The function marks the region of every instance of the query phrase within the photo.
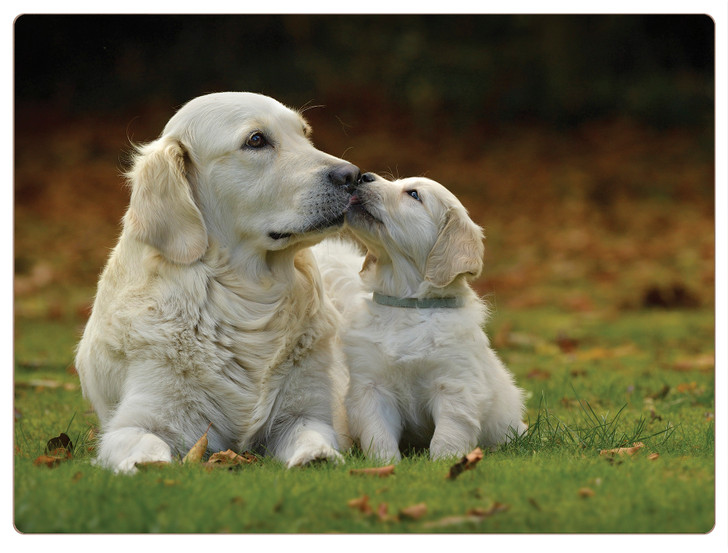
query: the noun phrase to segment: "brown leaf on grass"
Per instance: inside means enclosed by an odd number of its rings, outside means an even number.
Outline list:
[[[587,487],[583,487],[578,490],[578,495],[583,498],[594,497],[595,493],[593,489]]]
[[[678,384],[676,387],[676,391],[679,393],[685,393],[694,391],[698,389],[697,382],[693,381],[691,382]]]
[[[46,466],[50,468],[58,466],[59,464],[72,458],[73,445],[70,439],[64,432],[58,436],[50,439],[46,445],[44,454],[39,456],[34,461],[34,465],[39,466]]]
[[[453,516],[449,516],[438,520],[427,522],[421,526],[426,529],[435,528],[440,528],[470,523],[474,524],[484,521],[483,517],[475,515],[457,515]]]
[[[164,461],[150,461],[146,462],[139,462],[135,463],[135,467],[143,471],[156,468],[164,468],[168,467],[171,463]]]
[[[423,528],[439,528],[465,524],[467,523],[476,524],[495,514],[507,511],[511,507],[507,504],[496,502],[486,509],[477,507],[468,510],[465,515],[457,515],[445,517],[441,519],[423,524]]]
[[[650,394],[646,397],[653,399],[664,399],[667,395],[671,389],[669,385],[664,385],[661,389],[661,390],[652,394]]]
[[[674,363],[671,368],[675,371],[682,372],[698,371],[705,372],[712,372],[715,367],[715,356],[711,353],[706,354],[702,354],[689,358],[680,360]]]
[[[659,457],[659,453],[653,453],[649,455],[648,454],[648,459],[652,461],[657,460]]]
[[[480,507],[476,507],[468,510],[466,514],[469,515],[478,516],[483,518],[491,516],[494,514],[507,511],[510,507],[510,505],[498,502],[494,502],[491,506],[486,509]]]
[[[539,368],[533,368],[526,376],[526,378],[534,380],[548,380],[551,376],[550,372]]]
[[[388,503],[380,503],[377,509],[376,514],[378,518],[381,522],[385,522],[394,518],[396,519],[396,517],[390,517],[388,514]]]
[[[226,451],[222,451],[212,454],[204,466],[212,468],[232,468],[254,463],[258,461],[257,457],[251,453],[246,452],[241,455],[229,449]]]
[[[43,455],[41,455],[35,459],[33,464],[36,466],[45,466],[49,468],[54,468],[63,462],[72,458],[72,453],[64,448],[57,448]]]
[[[371,514],[372,510],[369,504],[369,498],[366,494],[364,496],[350,500],[346,503],[349,507],[357,509],[361,512],[365,514]]]
[[[388,477],[394,473],[395,465],[389,465],[382,467],[375,467],[359,469],[351,469],[349,472],[350,475],[362,475],[377,476],[381,478]]]
[[[349,500],[346,504],[350,507],[359,510],[362,514],[376,516],[380,522],[393,521],[398,520],[398,517],[388,515],[388,503],[380,503],[377,507],[376,511],[369,505],[369,496],[365,495],[361,497]]]
[[[69,382],[64,382],[48,379],[33,379],[27,382],[20,382],[16,383],[16,386],[21,387],[25,386],[35,388],[39,390],[46,389],[56,389],[61,388],[68,391],[73,391],[78,388],[77,384]]]
[[[45,450],[47,454],[50,451],[58,449],[64,449],[70,452],[74,451],[73,450],[73,445],[71,440],[65,433],[61,433],[59,436],[52,438],[47,442]]]
[[[568,336],[564,333],[560,332],[556,339],[556,343],[562,353],[570,353],[574,351],[579,345],[579,341]]]
[[[606,455],[615,456],[613,455],[623,456],[625,455],[630,456],[634,455],[640,451],[640,450],[646,446],[641,442],[637,442],[631,447],[625,447],[606,450],[600,450],[599,455]]]
[[[447,476],[448,479],[454,479],[464,471],[473,469],[483,457],[483,451],[478,447],[477,447],[465,456],[457,463],[451,467]]]
[[[399,511],[399,517],[412,520],[417,520],[426,515],[427,511],[427,504],[423,502],[413,505],[404,508]]]
[[[212,424],[210,423],[207,428],[207,429],[201,437],[183,458],[181,463],[199,463],[207,450],[208,442],[207,434]]]

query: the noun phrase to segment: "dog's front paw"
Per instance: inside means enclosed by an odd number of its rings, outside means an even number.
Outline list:
[[[309,430],[301,433],[296,441],[291,453],[285,461],[288,468],[296,466],[303,466],[310,463],[323,460],[337,462],[345,462],[340,453],[320,434],[314,430]]]
[[[312,447],[304,446],[297,449],[287,463],[287,468],[291,468],[297,466],[303,466],[318,461],[332,461],[336,463],[345,463],[344,459],[342,455],[334,449],[326,445],[321,445],[317,447]]]
[[[111,468],[117,473],[125,473],[132,474],[137,471],[136,464],[158,462],[169,463],[172,459],[172,452],[168,444],[156,435],[140,432],[134,429],[118,431],[107,435],[102,438],[102,445],[99,457],[100,463]]]

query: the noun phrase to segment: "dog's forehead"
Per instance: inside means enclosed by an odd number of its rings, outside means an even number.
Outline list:
[[[253,129],[262,130],[273,126],[277,129],[308,133],[310,129],[301,115],[272,98],[260,94],[241,92],[227,92],[210,94],[193,99],[182,107],[169,121],[162,134],[169,135],[194,137],[202,134],[208,139],[213,136],[229,138],[240,132]]]

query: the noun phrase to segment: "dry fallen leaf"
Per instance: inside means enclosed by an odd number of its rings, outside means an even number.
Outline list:
[[[460,461],[451,467],[447,477],[449,479],[454,479],[465,471],[474,468],[483,457],[483,451],[479,448],[475,448],[475,449],[462,458]]]
[[[232,468],[257,462],[258,458],[254,455],[252,453],[246,452],[241,455],[229,449],[226,451],[222,451],[212,454],[206,463],[204,463],[205,467],[210,468]]]
[[[457,515],[455,516],[449,516],[438,520],[425,523],[422,527],[427,529],[432,528],[439,528],[470,523],[478,523],[484,521],[483,517],[475,515]]]
[[[583,498],[594,497],[595,493],[591,488],[585,487],[581,487],[578,491],[579,496]]]
[[[416,520],[424,516],[427,512],[427,505],[423,502],[404,508],[399,511],[399,517],[414,520]]]
[[[69,437],[65,433],[61,433],[59,436],[52,438],[47,442],[46,449],[46,453],[52,450],[60,449],[64,449],[70,452],[74,451],[73,450],[73,445]]]
[[[507,504],[505,504],[498,502],[494,502],[490,507],[486,509],[479,507],[473,508],[468,510],[466,514],[468,515],[477,516],[484,518],[490,516],[497,513],[506,511],[511,507]]]
[[[619,456],[626,455],[631,456],[639,452],[644,446],[643,442],[637,442],[631,447],[625,447],[613,449],[605,450],[600,450],[599,454],[602,455],[621,455]]]
[[[651,399],[664,399],[670,391],[670,389],[671,389],[669,385],[664,385],[661,390],[652,394],[649,394],[647,397]]]
[[[496,502],[487,509],[479,508],[474,508],[467,511],[466,515],[458,515],[445,517],[441,519],[423,524],[423,528],[439,528],[469,523],[476,524],[497,513],[503,512],[507,511],[510,507],[509,505]]]
[[[59,464],[72,458],[73,445],[70,439],[65,433],[61,433],[60,435],[49,440],[46,445],[45,452],[34,460],[34,465],[39,466],[45,466],[53,468],[59,465]]]
[[[61,463],[72,458],[71,452],[63,448],[58,448],[45,455],[41,455],[34,460],[34,465],[39,466],[46,466],[49,468],[53,468],[57,466]]]
[[[164,468],[168,467],[171,463],[164,461],[150,461],[146,462],[139,462],[135,463],[135,467],[140,470],[145,471],[149,469],[158,468]]]
[[[679,393],[685,393],[689,392],[694,391],[698,388],[697,382],[693,381],[690,381],[692,382],[678,384],[676,387],[676,391]]]
[[[546,370],[538,368],[533,368],[528,374],[527,372],[526,378],[530,379],[541,380],[548,380],[551,376],[550,372]]]
[[[650,460],[653,461],[659,458],[659,453],[653,453],[648,456],[649,461]]]
[[[564,353],[570,353],[574,351],[579,345],[579,341],[566,335],[564,332],[560,332],[556,339],[556,343],[563,354]]]
[[[371,514],[372,510],[369,504],[369,497],[366,495],[358,498],[352,499],[347,502],[347,505],[352,508],[356,508],[363,513],[367,514]]]
[[[715,356],[711,353],[706,354],[702,354],[675,362],[672,366],[672,370],[682,372],[696,371],[707,372],[713,371],[715,367]]]
[[[377,513],[376,514],[380,521],[385,522],[391,519],[388,514],[388,507],[387,503],[380,503],[377,509]]]
[[[357,475],[366,475],[377,476],[381,478],[387,477],[393,474],[395,466],[393,465],[390,465],[382,467],[377,467],[358,469],[351,469],[348,474]]]
[[[182,459],[182,463],[196,463],[201,461],[207,449],[208,441],[207,434],[212,424],[211,422],[207,428],[205,432],[202,436]]]

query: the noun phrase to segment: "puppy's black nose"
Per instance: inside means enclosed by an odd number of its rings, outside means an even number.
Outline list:
[[[359,182],[366,182],[364,183],[372,182],[376,179],[376,175],[372,173],[368,172],[361,175]]]
[[[329,173],[329,179],[334,186],[341,186],[351,193],[356,186],[361,174],[358,167],[349,163],[344,163],[333,168]]]

